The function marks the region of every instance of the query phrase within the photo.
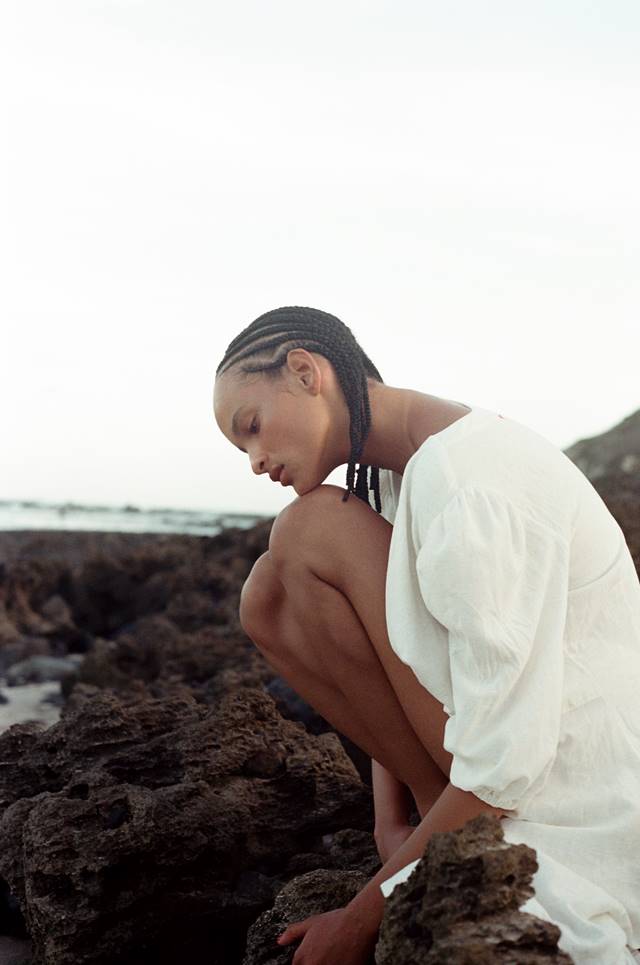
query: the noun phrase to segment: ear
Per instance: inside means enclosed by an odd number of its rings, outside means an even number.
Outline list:
[[[289,351],[287,357],[287,367],[299,385],[308,391],[315,395],[319,392],[322,381],[322,373],[320,367],[312,354],[305,349],[301,348],[297,348]]]

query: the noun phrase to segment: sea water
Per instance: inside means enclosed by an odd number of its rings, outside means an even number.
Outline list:
[[[176,533],[196,535],[215,535],[223,529],[231,527],[249,528],[267,517],[263,515],[236,514],[225,512],[171,508],[143,509],[130,505],[119,507],[84,505],[72,503],[57,504],[32,501],[0,501],[0,531],[15,530],[67,530],[100,532],[147,533]]]

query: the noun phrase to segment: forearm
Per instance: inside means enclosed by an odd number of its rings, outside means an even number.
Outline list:
[[[378,927],[383,915],[385,899],[380,889],[380,884],[406,865],[423,856],[427,844],[433,833],[456,830],[464,826],[467,822],[481,813],[492,813],[499,817],[503,811],[488,804],[469,792],[461,790],[449,783],[420,823],[409,837],[348,905],[350,909],[366,918],[372,928]]]
[[[387,770],[376,760],[371,760],[375,818],[375,831],[379,832],[390,827],[408,824],[412,798],[410,789]]]

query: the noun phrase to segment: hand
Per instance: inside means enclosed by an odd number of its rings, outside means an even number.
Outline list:
[[[414,830],[413,826],[406,824],[397,824],[378,830],[374,833],[374,837],[379,856],[383,866],[411,834]]]
[[[312,916],[289,926],[278,938],[278,945],[285,945],[302,938],[302,942],[297,948],[292,961],[292,965],[334,965],[338,961],[343,965],[368,965],[372,958],[378,935],[379,923],[368,923],[350,912],[348,908],[342,907],[328,912]]]

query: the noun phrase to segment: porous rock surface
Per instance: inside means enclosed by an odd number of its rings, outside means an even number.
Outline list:
[[[350,902],[367,882],[367,876],[359,871],[330,871],[322,869],[301,875],[280,890],[272,908],[261,915],[248,931],[246,953],[241,965],[288,965],[299,942],[282,947],[277,944],[277,938],[290,924],[343,906]]]
[[[331,865],[332,857],[322,838],[345,827],[365,830],[371,819],[369,793],[334,734],[309,735],[300,724],[282,719],[270,697],[256,689],[243,688],[222,698],[214,710],[200,705],[190,696],[130,699],[84,687],[66,707],[61,721],[46,730],[35,724],[16,725],[0,737],[0,873],[21,905],[39,962],[63,965],[90,963],[176,962],[179,954],[190,952],[211,962],[238,961],[248,927],[292,874],[287,863],[306,852],[321,851],[316,860]]]
[[[375,965],[536,965],[550,962],[567,965],[573,960],[556,946],[560,933],[559,927],[517,909],[535,893],[530,881],[538,866],[534,850],[523,844],[514,845],[504,841],[500,818],[482,813],[458,831],[434,834],[428,843],[425,854],[406,881],[397,885],[387,899],[375,954]]]

